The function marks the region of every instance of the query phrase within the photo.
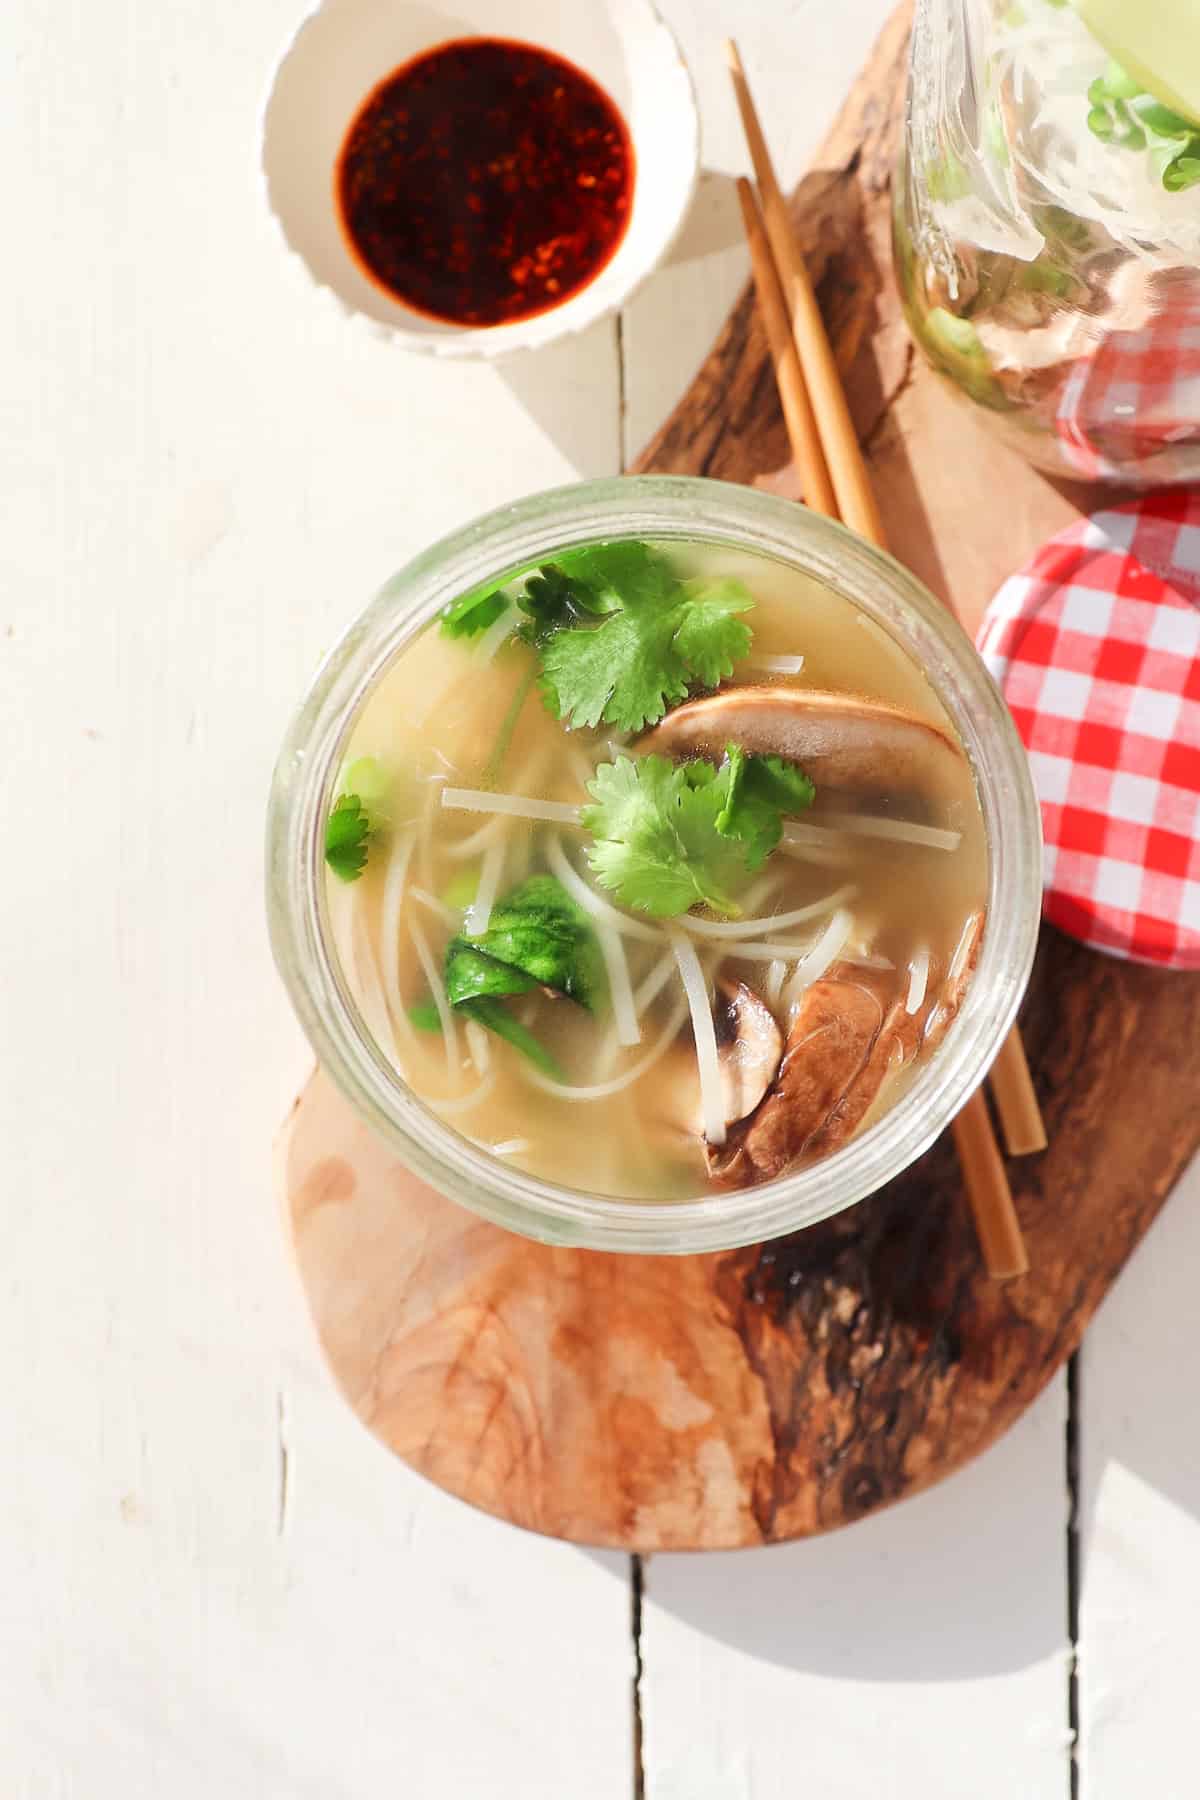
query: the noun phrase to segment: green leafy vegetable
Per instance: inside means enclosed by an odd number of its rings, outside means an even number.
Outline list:
[[[419,1031],[430,1033],[441,1033],[442,1029],[441,1017],[437,1007],[432,999],[426,999],[409,1006],[408,1017],[415,1028]]]
[[[552,1060],[533,1035],[504,1007],[503,1000],[541,988],[551,990],[595,1012],[605,995],[604,962],[593,930],[586,915],[555,878],[542,874],[526,880],[494,905],[487,930],[478,937],[455,936],[447,947],[444,973],[448,998],[455,1008],[508,1040],[540,1066],[552,1072]]]
[[[626,906],[660,917],[675,917],[699,903],[729,917],[739,914],[734,889],[759,868],[781,839],[783,813],[799,811],[811,804],[814,787],[801,770],[777,757],[748,756],[740,747],[730,745],[719,769],[702,759],[677,765],[661,757],[627,758],[599,766],[589,789],[595,803],[582,809],[581,822],[595,839],[587,857],[596,879]]]
[[[463,1005],[460,1009],[496,1035],[510,1043],[551,1079],[563,1080],[563,1072],[553,1057],[537,1037],[510,1012],[499,999],[480,997]]]
[[[625,541],[569,552],[531,578],[519,603],[528,616],[524,635],[542,651],[543,692],[551,709],[571,726],[595,726],[602,721],[623,730],[637,730],[660,719],[670,703],[683,699],[694,685],[714,686],[733,672],[734,662],[748,652],[753,634],[739,616],[754,604],[742,583],[730,580],[703,583],[682,581],[666,558],[639,541]]]
[[[368,859],[368,841],[373,828],[371,819],[357,794],[343,793],[334,804],[326,823],[325,861],[343,881],[355,881],[362,873]]]
[[[510,603],[502,589],[481,588],[473,590],[454,601],[443,610],[441,617],[441,632],[452,638],[471,638],[477,636],[498,619]]]

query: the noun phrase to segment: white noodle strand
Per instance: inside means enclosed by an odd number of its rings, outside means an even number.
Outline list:
[[[434,1111],[443,1116],[449,1116],[463,1113],[480,1104],[489,1097],[495,1085],[495,1073],[490,1073],[483,1081],[466,1095],[459,1098],[427,1101],[426,1104]]]
[[[639,1044],[642,1035],[635,1003],[628,964],[619,934],[612,926],[599,921],[596,926],[596,935],[607,972],[618,1043],[623,1047]]]
[[[821,978],[838,958],[853,929],[853,916],[845,909],[839,909],[811,949],[798,962],[784,992],[784,1002],[789,1011],[796,1005],[803,991]]]
[[[785,960],[775,959],[768,966],[765,988],[765,996],[768,1004],[773,1010],[779,1006],[783,985],[787,975],[788,965]]]
[[[742,670],[752,670],[763,673],[793,676],[800,674],[804,667],[805,659],[803,655],[777,655],[763,654],[749,656],[740,664]]]
[[[923,947],[914,957],[909,968],[909,983],[906,1004],[906,1012],[910,1015],[916,1014],[924,1003],[928,981],[930,958],[929,950]]]
[[[382,986],[389,1015],[408,1037],[415,1034],[405,1006],[399,976],[401,916],[408,874],[417,840],[416,830],[393,839],[386,867],[380,906],[379,927]]]
[[[431,997],[437,1009],[442,1028],[448,1073],[453,1081],[458,1079],[460,1072],[457,1029],[441,976],[433,958],[428,941],[422,928],[415,919],[410,919],[409,929],[416,952],[430,989]]]
[[[483,856],[476,894],[465,915],[465,934],[470,937],[480,937],[487,931],[502,879],[507,848],[507,840],[503,838],[489,846]]]
[[[961,841],[962,833],[891,818],[851,813],[850,814],[824,814],[824,823],[829,830],[853,836],[862,836],[911,844],[922,847],[951,851],[957,848]],[[785,825],[785,836],[791,828]]]
[[[661,1059],[677,1037],[688,1012],[688,1003],[681,999],[670,1016],[661,1034],[649,1051],[631,1067],[609,1081],[579,1086],[558,1082],[543,1074],[526,1061],[522,1062],[521,1071],[525,1079],[541,1090],[556,1096],[582,1102],[598,1101],[621,1092],[630,1087]]]
[[[478,1073],[482,1079],[488,1075],[490,1067],[490,1051],[487,1031],[475,1020],[468,1019],[465,1024],[464,1031],[472,1061]]]
[[[539,800],[513,793],[495,793],[483,790],[445,787],[442,792],[442,806],[448,809],[494,814],[510,818],[565,824],[578,824],[580,807],[560,802]]]
[[[673,928],[669,933],[691,1012],[694,1042],[698,1066],[704,1134],[707,1142],[715,1147],[724,1143],[726,1134],[723,1090],[715,1030],[707,984],[695,947],[685,933]]]
[[[458,930],[461,922],[461,914],[431,892],[416,883],[409,887],[408,891],[412,898],[453,930]]]
[[[557,837],[550,837],[546,846],[547,860],[556,876],[571,895],[594,920],[606,922],[616,930],[626,935],[657,944],[666,943],[665,933],[660,929],[652,927],[628,916],[599,895],[574,868]]]
[[[848,883],[818,901],[782,914],[740,920],[727,923],[716,923],[688,916],[680,921],[685,930],[707,938],[727,940],[760,933],[769,934],[826,915],[845,903],[857,890]]]
[[[485,667],[492,662],[500,648],[509,637],[520,620],[520,611],[511,603],[484,632],[479,639],[474,651],[474,661],[477,668]]]

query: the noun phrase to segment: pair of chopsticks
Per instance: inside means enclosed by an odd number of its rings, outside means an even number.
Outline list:
[[[738,186],[759,305],[764,318],[785,421],[806,504],[814,511],[842,522],[872,544],[887,549],[883,524],[816,297],[775,172],[735,43],[728,42],[727,54],[735,93],[758,187],[741,178]],[[991,1277],[1005,1279],[1027,1272],[1029,1264],[1006,1173],[981,1089],[975,1091],[952,1124],[952,1132],[985,1264]],[[1014,1025],[998,1053],[989,1078],[1007,1149],[1014,1156],[1044,1150],[1047,1140],[1022,1043]]]

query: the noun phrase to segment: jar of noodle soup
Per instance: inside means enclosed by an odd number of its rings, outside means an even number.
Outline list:
[[[692,1252],[762,1241],[827,1217],[876,1190],[928,1147],[982,1080],[1017,1010],[1032,962],[1040,913],[1040,820],[1024,754],[1005,704],[966,635],[921,585],[889,557],[806,509],[748,488],[683,478],[626,478],[567,487],[500,509],[432,547],[393,578],[332,650],[290,726],[277,766],[268,825],[268,904],[274,953],[300,1019],[327,1074],[418,1177],[500,1225],[548,1242],[630,1252]]]
[[[1189,482],[1200,476],[1200,17],[1194,0],[917,0],[904,154],[895,187],[895,254],[909,326],[927,357],[1021,454],[1052,474],[1142,486]]]

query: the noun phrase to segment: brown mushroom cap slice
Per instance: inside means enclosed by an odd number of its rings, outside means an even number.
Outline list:
[[[727,1127],[748,1117],[757,1108],[777,1075],[783,1054],[783,1033],[767,1004],[743,982],[727,980],[718,984],[720,1001],[714,1017]]]
[[[759,1106],[777,1075],[783,1053],[783,1034],[770,1008],[744,983],[726,979],[718,984],[719,1001],[714,1015],[726,1126],[735,1126]],[[669,1054],[656,1077],[652,1104],[655,1122],[674,1133],[696,1138],[704,1135],[698,1073],[694,1050],[683,1047]]]
[[[895,1019],[898,973],[871,970],[841,962],[804,992],[792,1019],[778,1076],[753,1115],[731,1133],[726,1145],[708,1153],[709,1173],[727,1185],[741,1186],[776,1178],[800,1162],[820,1132],[827,1133],[826,1149],[834,1147],[834,1115],[840,1110],[861,1120],[891,1064],[890,1037],[888,1056],[871,1060],[886,1021]],[[919,1042],[919,1029],[912,1028],[913,1051]],[[855,1124],[848,1123],[839,1136],[848,1136]]]
[[[735,742],[751,753],[779,755],[802,766],[821,790],[834,788],[864,796],[918,795],[937,812],[971,797],[971,777],[965,755],[955,740],[936,725],[900,709],[852,694],[747,684],[679,705],[637,743],[638,751],[680,758],[698,756],[719,759],[728,743]]]

